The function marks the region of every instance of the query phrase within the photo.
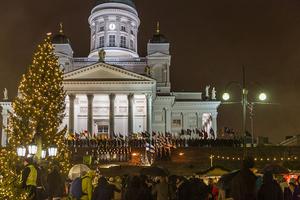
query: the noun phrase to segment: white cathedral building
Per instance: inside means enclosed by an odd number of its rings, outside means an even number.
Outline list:
[[[94,134],[110,137],[114,134],[130,135],[131,133],[146,132],[153,132],[170,133],[177,135],[184,130],[203,129],[209,133],[212,129],[215,136],[209,135],[209,137],[216,137],[217,127],[217,109],[221,102],[216,100],[215,88],[206,87],[205,93],[177,92],[171,91],[170,73],[171,65],[170,44],[164,35],[160,33],[159,26],[147,45],[147,54],[144,58],[138,55],[138,33],[140,21],[136,7],[132,0],[97,0],[88,20],[91,29],[90,46],[90,54],[86,57],[74,57],[71,43],[63,31],[62,26],[58,34],[53,37],[53,43],[55,47],[55,52],[64,71],[64,88],[67,94],[64,124],[68,126],[69,132],[76,133],[87,131]],[[3,127],[7,124],[8,113],[11,109],[11,103],[7,100],[1,102]],[[6,131],[2,128],[1,144],[5,145],[7,140]]]

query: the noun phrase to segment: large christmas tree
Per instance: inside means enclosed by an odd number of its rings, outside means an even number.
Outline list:
[[[26,199],[26,196],[16,185],[19,173],[16,166],[22,161],[17,155],[17,147],[21,146],[27,146],[33,142],[38,143],[38,152],[35,158],[40,161],[41,149],[46,149],[52,145],[56,145],[58,149],[57,157],[53,158],[47,157],[48,166],[52,166],[54,159],[60,166],[64,174],[68,172],[70,165],[69,163],[70,155],[66,145],[64,143],[64,136],[67,128],[61,126],[64,115],[65,106],[64,102],[65,98],[65,93],[63,89],[63,73],[59,66],[58,60],[53,51],[54,49],[49,34],[42,44],[38,46],[37,50],[33,57],[33,60],[26,74],[23,75],[18,89],[19,93],[13,103],[13,112],[10,117],[7,129],[9,139],[7,148],[1,150],[0,155],[0,173],[3,177],[0,183],[0,199]]]

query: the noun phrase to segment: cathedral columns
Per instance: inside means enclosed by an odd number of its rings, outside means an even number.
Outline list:
[[[75,94],[70,94],[68,95],[69,97],[69,125],[68,127],[69,133],[74,133],[74,104],[76,96]]]
[[[150,136],[152,140],[152,94],[148,94],[146,95],[147,103],[147,131],[150,135]]]
[[[88,104],[88,110],[87,125],[88,132],[91,134],[93,134],[93,103],[94,95],[92,94],[87,94]]]
[[[171,133],[171,110],[168,108],[164,108],[165,116],[164,115],[165,119],[164,119],[165,121],[165,133]]]
[[[110,102],[109,117],[109,122],[110,126],[109,128],[110,132],[109,130],[110,134],[110,138],[113,138],[114,136],[115,128],[114,130],[115,126],[115,116],[114,112],[115,104],[115,99],[116,95],[114,94],[110,94],[109,97]]]
[[[128,97],[128,136],[130,136],[133,132],[133,106],[134,94],[130,93],[132,94],[128,94],[127,99]]]
[[[217,127],[217,113],[213,113],[212,116],[212,127],[215,133],[216,134],[218,132]],[[214,136],[216,137],[217,135]]]

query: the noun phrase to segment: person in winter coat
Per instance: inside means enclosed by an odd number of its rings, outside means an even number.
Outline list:
[[[263,183],[260,188],[257,195],[257,200],[282,200],[283,198],[283,193],[281,189],[279,184],[273,179],[273,176],[271,172],[266,172],[263,177]]]
[[[186,200],[190,198],[189,186],[189,181],[183,177],[178,177],[177,180],[177,187],[176,196],[177,200]]]
[[[62,175],[60,174],[58,166],[54,166],[52,170],[48,175],[47,180],[49,200],[56,199],[61,199],[64,194],[64,181]]]
[[[151,192],[144,186],[143,185],[141,180],[140,177],[136,176],[133,176],[128,185],[128,187],[126,191],[124,196],[124,200],[151,200]]]
[[[93,193],[93,200],[112,200],[114,195],[114,191],[113,189],[107,181],[105,177],[100,177],[98,181],[98,185],[95,189]]]
[[[29,192],[29,199],[33,200],[37,199],[36,191],[37,183],[37,179],[38,173],[36,168],[33,164],[32,159],[28,158],[27,157],[24,161],[24,168],[21,175],[21,180],[22,188],[27,191]]]
[[[165,177],[159,177],[159,183],[155,184],[152,190],[152,194],[157,196],[157,200],[168,200],[168,194],[169,196],[168,188],[168,184]]]
[[[187,200],[207,200],[209,196],[209,187],[201,180],[196,178],[192,178],[190,179],[189,180],[189,199]]]
[[[254,159],[251,157],[246,157],[243,161],[242,167],[240,171],[233,178],[230,185],[230,197],[231,197],[235,200],[255,200],[256,198],[256,180],[257,178],[251,170],[254,166]]]

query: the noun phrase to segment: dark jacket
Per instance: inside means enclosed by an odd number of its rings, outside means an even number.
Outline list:
[[[243,168],[232,180],[231,182],[230,189],[231,194],[229,195],[235,200],[255,200],[256,198],[256,177],[251,170],[247,168]]]
[[[206,200],[208,199],[209,189],[207,185],[201,180],[194,178],[193,178],[189,180],[189,186],[190,184],[189,190],[190,196],[189,200]]]
[[[57,169],[54,169],[53,171],[49,173],[47,179],[48,191],[49,197],[62,197],[64,193],[64,181],[62,177],[62,176]]]
[[[135,176],[134,176],[130,182],[124,196],[124,200],[151,200],[152,198],[151,191],[144,185],[139,177]]]
[[[186,200],[190,198],[190,194],[189,189],[190,184],[189,184],[188,180],[183,180],[181,184],[179,185],[176,193],[177,199],[178,200]]]
[[[22,188],[26,188],[26,182],[30,172],[30,167],[29,169],[28,165],[26,165],[22,172],[22,181],[21,179],[22,183]]]
[[[300,200],[300,189],[298,185],[297,186],[296,185],[293,193],[292,200]]]
[[[279,184],[274,180],[273,179],[272,174],[267,172],[264,176],[263,179],[263,183],[258,192],[257,199],[260,200],[282,200],[283,198],[283,193],[281,189]]]
[[[114,189],[107,181],[104,177],[100,177],[99,181],[98,182],[98,186],[95,188],[92,199],[95,200],[109,200],[113,199],[114,195]]]

